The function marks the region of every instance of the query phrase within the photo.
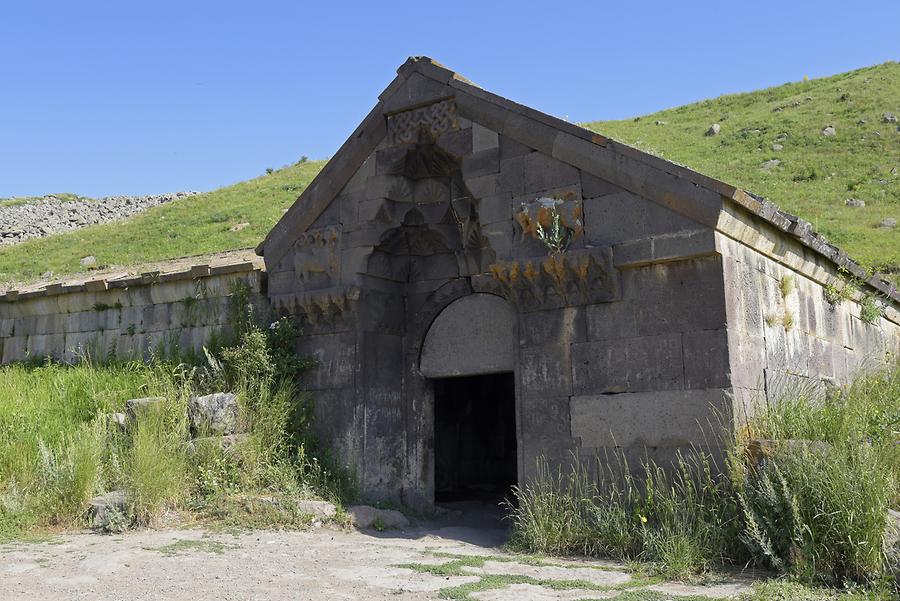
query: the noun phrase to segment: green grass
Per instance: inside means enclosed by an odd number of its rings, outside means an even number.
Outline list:
[[[205,538],[188,540],[188,539],[179,540],[164,546],[153,548],[146,548],[146,550],[158,551],[160,553],[167,556],[174,556],[188,554],[193,552],[197,552],[221,555],[227,550],[239,548],[238,545],[229,544],[214,540]]]
[[[873,266],[900,268],[900,230],[877,229],[877,225],[886,217],[900,218],[900,134],[897,123],[882,123],[884,111],[900,115],[900,64],[891,62],[826,78],[789,84],[753,92],[724,96],[651,114],[630,120],[588,122],[590,129],[771,199],[783,209],[809,220],[818,231],[859,261]],[[848,197],[866,201],[861,210],[844,206]],[[722,125],[718,136],[703,135],[713,122]],[[769,171],[760,167],[765,161],[778,158],[782,163]],[[820,133],[828,124],[836,127],[836,135],[828,138]],[[782,150],[771,149],[777,143],[783,146]]]
[[[17,364],[0,367],[0,542],[51,529],[84,525],[89,498],[113,490],[125,490],[127,514],[109,525],[110,530],[153,523],[168,510],[190,512],[195,518],[228,526],[306,527],[312,520],[297,507],[296,499],[324,498],[339,506],[353,494],[352,478],[321,455],[309,454],[309,398],[297,392],[284,370],[296,375],[295,361],[279,366],[279,328],[265,330],[269,338],[255,347],[247,341],[260,339],[261,329],[251,324],[233,342],[233,346],[210,350],[219,357],[215,363],[188,365],[156,359],[150,362],[95,364],[86,360],[76,365],[42,364]],[[189,440],[186,414],[189,396],[230,389],[237,393],[240,439],[227,449],[217,441]],[[127,399],[158,396],[165,400],[144,411],[122,432],[107,423],[103,414],[123,410]],[[243,349],[239,355],[229,352],[235,348]]]
[[[570,473],[552,472],[539,462],[536,480],[515,490],[518,503],[512,508],[513,532],[510,544],[519,551],[560,555],[577,554],[643,562],[647,571],[671,578],[686,579],[722,565],[759,564],[807,585],[855,586],[867,594],[879,595],[896,584],[891,577],[900,564],[900,542],[886,550],[884,543],[889,534],[888,510],[900,507],[900,451],[896,443],[900,427],[900,366],[891,370],[857,378],[847,390],[824,397],[803,389],[783,390],[784,399],[765,408],[745,426],[728,450],[724,476],[714,476],[719,470],[700,453],[690,453],[677,469],[662,469],[647,461],[639,478],[618,456],[597,458],[597,479],[578,462]]]
[[[259,243],[323,166],[324,162],[308,162],[290,166],[255,179],[152,208],[124,222],[98,225],[71,232],[0,248],[0,282],[13,282],[33,280],[48,271],[59,275],[86,271],[78,262],[83,256],[96,256],[98,265],[126,265],[252,247]],[[239,223],[251,223],[248,227],[232,233],[229,228]]]

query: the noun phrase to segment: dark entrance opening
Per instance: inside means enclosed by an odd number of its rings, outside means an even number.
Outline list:
[[[476,500],[494,502],[509,495],[511,487],[517,483],[517,457],[514,378],[512,373],[495,374],[438,379],[434,381],[435,403],[435,502],[448,502]]]

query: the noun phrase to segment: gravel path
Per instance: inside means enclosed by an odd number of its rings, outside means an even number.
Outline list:
[[[392,599],[405,601],[438,599],[441,589],[480,582],[485,575],[510,575],[552,580],[586,580],[600,586],[622,585],[632,578],[621,566],[607,562],[546,561],[546,567],[517,561],[494,546],[503,538],[504,532],[481,528],[431,526],[403,532],[368,533],[323,529],[299,532],[253,531],[236,534],[205,532],[201,530],[146,530],[111,536],[82,532],[62,535],[43,543],[13,543],[0,546],[0,598],[4,601],[235,600],[246,601]],[[472,593],[471,599],[506,601],[533,599],[564,600],[616,598],[618,590],[560,590],[519,581]],[[647,599],[675,599],[680,595],[700,595],[717,598],[735,595],[746,589],[746,584],[734,582],[711,586],[655,585]],[[440,565],[454,560],[446,555],[489,557],[480,567],[466,567],[463,574],[447,576],[424,573],[421,566]],[[412,563],[420,565],[417,571],[400,565]]]

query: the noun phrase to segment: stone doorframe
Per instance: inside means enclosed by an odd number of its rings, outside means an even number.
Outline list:
[[[458,300],[476,294],[481,294],[507,302],[505,298],[491,294],[474,292],[468,279],[461,278],[448,282],[435,291],[417,312],[414,318],[408,322],[404,388],[407,408],[406,455],[402,502],[409,507],[423,511],[433,511],[435,490],[434,469],[435,462],[434,451],[434,380],[422,373],[420,361],[427,336],[432,326],[444,310]],[[454,375],[477,375],[511,370],[516,377],[518,369],[518,313],[510,306],[512,331],[508,339],[515,345],[510,354],[513,361],[510,369],[499,369],[495,365],[492,372],[458,373]],[[521,420],[517,389],[516,401],[517,469],[521,475],[523,455],[521,441]]]

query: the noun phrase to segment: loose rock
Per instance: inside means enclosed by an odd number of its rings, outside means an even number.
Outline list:
[[[225,435],[234,434],[237,421],[237,396],[232,393],[215,393],[210,395],[190,397],[188,404],[188,414],[192,436]]]
[[[888,123],[896,123],[898,122],[898,118],[893,113],[889,112],[884,112],[883,115],[883,122]]]
[[[331,503],[325,501],[309,500],[302,500],[297,503],[297,507],[300,512],[313,515],[316,519],[326,519],[334,517],[336,514],[336,507]]]
[[[136,420],[150,412],[157,410],[166,399],[163,397],[147,397],[145,398],[131,399],[126,401],[126,423],[129,427],[134,424]]]
[[[865,201],[852,198],[850,198],[845,201],[846,206],[854,208],[864,208],[866,205]]]
[[[396,510],[384,509],[378,509],[370,506],[362,505],[348,507],[347,511],[353,524],[358,528],[365,529],[373,527],[377,527],[385,529],[401,529],[409,526],[409,520],[400,512]]]
[[[897,218],[885,218],[880,222],[879,227],[881,229],[893,229],[897,227]]]
[[[822,134],[827,137],[832,137],[836,135],[836,131],[834,126],[828,125],[830,126],[826,126],[822,131]]]
[[[154,206],[171,202],[197,194],[199,192],[179,192],[167,194],[142,196],[112,196],[99,199],[81,198],[72,200],[62,199],[52,195],[27,200],[27,202],[0,207],[0,245],[14,244],[28,239],[37,238],[82,228],[91,225],[124,219],[132,216]]]
[[[721,126],[717,123],[713,123],[706,132],[705,136],[714,136],[719,134],[721,130]]]
[[[772,159],[763,163],[761,167],[763,170],[768,171],[780,165],[781,161],[778,159]]]
[[[243,222],[236,224],[230,228],[229,227],[229,231],[234,232],[238,232],[242,230],[251,225],[249,222]]]
[[[124,432],[126,428],[127,416],[123,413],[110,413],[108,414],[104,414],[101,418],[105,427],[108,432]]]
[[[80,265],[83,267],[91,267],[96,265],[97,261],[94,256],[85,256],[80,261]]]
[[[127,510],[125,491],[114,491],[92,498],[89,503],[88,515],[93,528],[102,529],[107,529],[117,516],[126,516]]]
[[[784,149],[784,145],[777,143],[775,143],[771,145],[771,149],[774,151],[780,151]]]

